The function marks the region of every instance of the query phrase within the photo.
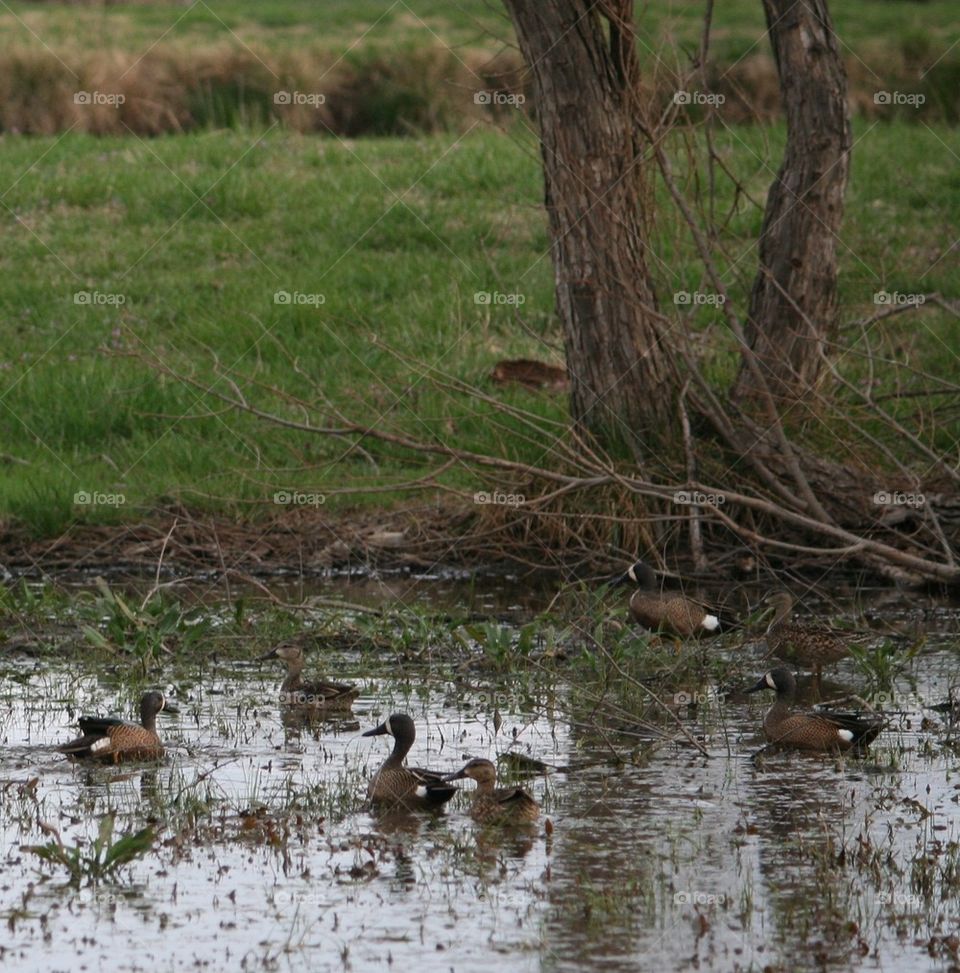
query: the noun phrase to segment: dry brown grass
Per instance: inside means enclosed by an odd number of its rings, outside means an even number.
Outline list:
[[[9,46],[0,60],[0,132],[49,135],[69,130],[92,133],[153,135],[197,129],[267,124],[275,120],[297,132],[329,132],[344,136],[405,134],[464,129],[481,120],[507,120],[515,111],[514,107],[476,104],[478,90],[525,95],[527,110],[533,102],[518,53],[508,50],[495,55],[481,49],[453,51],[439,44],[392,50],[372,49],[341,60],[322,48],[274,50],[239,47],[224,43],[209,46],[157,45],[141,57],[114,49],[46,51],[30,46]],[[779,114],[779,86],[773,59],[767,54],[755,54],[730,67],[712,65],[708,72],[711,89],[727,98],[719,112],[727,122],[770,120]],[[872,118],[886,111],[873,101],[879,83],[876,75],[854,59],[848,64],[851,104],[855,112]],[[664,73],[648,79],[650,96],[668,103],[678,82]],[[909,72],[904,58],[889,60],[889,88],[897,88],[897,77]],[[308,99],[279,105],[274,98],[281,92],[299,93]],[[76,103],[77,92],[97,93],[102,103]]]

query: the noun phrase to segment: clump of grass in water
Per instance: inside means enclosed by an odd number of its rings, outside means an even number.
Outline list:
[[[85,853],[82,845],[78,844],[70,848],[65,845],[58,830],[49,825],[41,824],[42,829],[54,838],[43,845],[22,846],[21,850],[34,854],[47,863],[63,867],[69,875],[69,884],[78,888],[83,884],[92,885],[103,879],[113,877],[122,867],[143,856],[151,849],[155,838],[155,832],[151,826],[113,840],[114,816],[107,813],[101,820],[97,838],[93,842],[89,853]]]
[[[140,663],[140,673],[143,677],[153,668],[161,656],[169,654],[171,642],[176,642],[181,650],[188,651],[209,635],[210,621],[200,614],[191,614],[177,601],[158,595],[148,598],[138,607],[111,588],[103,578],[96,580],[97,594],[92,601],[83,606],[82,615],[98,623],[99,629],[89,625],[83,626],[83,632],[88,642],[100,649],[109,650],[121,648],[131,652]]]

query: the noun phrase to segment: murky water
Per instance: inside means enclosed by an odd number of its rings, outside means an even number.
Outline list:
[[[0,958],[17,970],[318,969],[518,970],[755,969],[945,970],[957,963],[960,872],[960,777],[954,737],[944,715],[922,709],[923,701],[944,699],[955,675],[957,617],[945,608],[936,617],[938,630],[897,684],[896,717],[864,760],[777,753],[753,761],[765,699],[733,696],[684,715],[710,756],[672,741],[638,749],[624,737],[599,730],[569,703],[571,691],[562,678],[517,686],[514,681],[429,679],[415,668],[390,674],[353,655],[323,657],[325,672],[363,685],[352,718],[301,727],[283,717],[277,699],[278,671],[223,658],[169,672],[181,713],[159,721],[169,756],[158,768],[93,768],[71,764],[50,749],[71,736],[77,713],[122,708],[121,673],[93,672],[74,657],[55,664],[21,655],[4,660],[0,708]],[[410,762],[442,770],[456,770],[466,758],[518,750],[561,769],[526,781],[549,819],[529,834],[491,834],[470,822],[465,794],[442,815],[374,817],[362,802],[367,778],[387,754],[387,738],[362,738],[360,733],[397,709],[412,713],[419,731]],[[95,838],[101,817],[111,811],[122,834],[156,821],[155,847],[113,880],[77,889],[23,847],[49,841],[55,827],[66,847]],[[509,581],[499,594],[458,592],[478,609],[508,613]],[[854,689],[863,681],[849,660],[837,669],[837,682]],[[892,623],[917,613],[893,604],[883,608]],[[504,718],[496,729],[493,702]]]

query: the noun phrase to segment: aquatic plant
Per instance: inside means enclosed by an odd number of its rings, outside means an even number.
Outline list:
[[[69,884],[78,887],[82,884],[95,884],[102,879],[114,876],[122,867],[146,854],[152,847],[155,837],[154,829],[149,826],[136,832],[113,839],[114,814],[106,814],[101,819],[97,837],[86,854],[83,845],[79,843],[70,848],[65,845],[58,830],[51,825],[42,823],[40,827],[44,832],[53,836],[51,840],[41,845],[22,846],[21,850],[34,854],[47,863],[63,867],[69,875]]]

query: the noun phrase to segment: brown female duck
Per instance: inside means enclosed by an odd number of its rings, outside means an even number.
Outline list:
[[[296,643],[286,643],[278,646],[260,657],[260,661],[271,659],[277,659],[286,663],[287,673],[280,687],[280,696],[282,704],[299,707],[332,710],[336,709],[345,710],[350,708],[360,691],[353,685],[320,680],[306,683],[302,680],[302,673],[305,666],[305,658],[303,648]]]
[[[536,821],[540,813],[540,807],[533,797],[520,787],[496,787],[496,768],[492,762],[483,758],[473,758],[459,771],[443,778],[448,781],[470,778],[477,782],[470,813],[474,820],[482,824],[515,825],[530,823]]]
[[[826,628],[798,624],[790,620],[794,602],[792,597],[786,590],[769,593],[764,602],[775,609],[775,614],[766,631],[765,636],[770,653],[777,658],[813,672],[815,685],[819,689],[821,683],[822,667],[836,662],[849,655],[849,648],[838,633]]]

